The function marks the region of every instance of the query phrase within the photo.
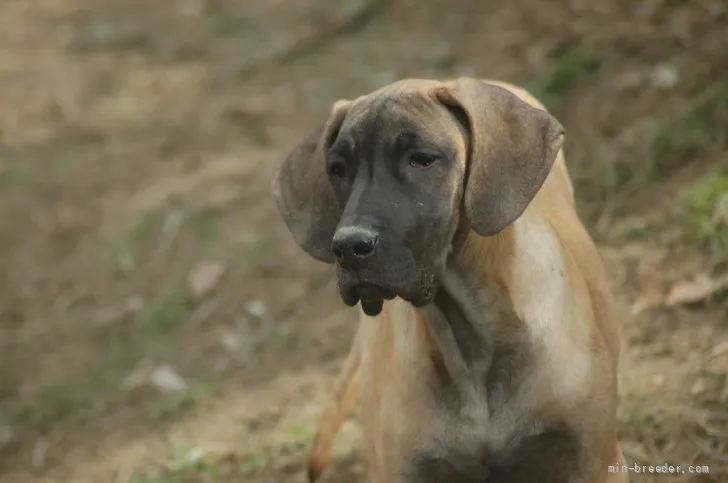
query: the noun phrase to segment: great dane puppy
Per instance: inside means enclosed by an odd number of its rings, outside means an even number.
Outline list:
[[[281,215],[299,245],[312,257],[326,263],[336,263],[339,293],[345,305],[362,307],[360,325],[329,408],[324,413],[310,453],[308,478],[314,482],[326,467],[337,430],[360,396],[368,479],[372,483],[625,483],[627,474],[608,472],[609,465],[623,465],[616,432],[617,373],[619,341],[615,305],[599,254],[575,211],[573,191],[562,152],[564,128],[540,103],[522,89],[500,82],[463,78],[451,81],[403,80],[351,101],[336,101],[329,117],[294,148],[273,180],[272,189]]]

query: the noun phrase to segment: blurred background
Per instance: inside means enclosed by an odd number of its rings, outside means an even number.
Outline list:
[[[539,96],[567,128],[567,159],[576,185],[581,215],[598,241],[624,309],[621,374],[620,437],[629,462],[707,465],[707,475],[632,475],[634,481],[728,482],[728,4],[722,0],[429,0],[1,0],[0,5],[0,481],[97,483],[302,482],[306,446],[355,329],[355,311],[343,307],[332,283],[333,269],[310,260],[294,243],[275,210],[268,188],[270,178],[288,151],[338,99],[356,96],[403,77],[483,76],[520,83]],[[328,481],[357,482],[360,474],[359,427],[352,420],[341,431]]]

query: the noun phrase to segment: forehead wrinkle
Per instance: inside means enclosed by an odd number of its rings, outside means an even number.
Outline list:
[[[384,97],[380,100],[381,104],[386,107],[375,110],[372,114],[379,117],[378,122],[385,124],[389,128],[398,128],[398,130],[408,130],[414,133],[421,132],[422,128],[427,126],[436,114],[436,109],[432,102],[427,100],[424,96],[408,91],[400,92]]]
[[[423,95],[408,93],[409,95],[397,98],[394,102],[402,107],[396,111],[397,117],[397,130],[411,135],[435,139],[442,136],[444,132],[448,131],[447,117],[442,115],[442,109],[438,109],[437,105]]]
[[[430,99],[420,91],[414,91],[403,85],[391,89],[387,92],[380,92],[362,98],[351,107],[345,122],[345,127],[360,149],[373,150],[385,143],[396,142],[399,135],[403,133],[428,138],[435,138],[442,135],[447,129],[447,124],[442,115],[442,110]],[[368,154],[374,154],[371,150]]]

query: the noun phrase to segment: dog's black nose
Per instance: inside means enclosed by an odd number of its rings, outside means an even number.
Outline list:
[[[346,226],[337,230],[334,236],[332,246],[332,251],[337,260],[341,263],[362,261],[370,257],[374,254],[379,238],[378,234],[370,228]]]

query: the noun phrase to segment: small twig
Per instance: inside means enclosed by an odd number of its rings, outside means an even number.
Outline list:
[[[664,453],[657,447],[653,439],[651,438],[644,442],[648,449],[652,454],[652,461],[664,461],[665,459]]]
[[[675,448],[676,444],[674,441],[668,441],[664,448],[663,447],[663,452],[664,454],[668,454],[671,453],[674,448]]]
[[[637,462],[643,463],[647,461],[644,456],[646,455],[642,454],[641,454],[626,447],[622,449],[624,453],[625,457],[626,457],[633,460]]]
[[[221,302],[218,299],[206,302],[201,305],[194,311],[190,317],[190,324],[196,326],[200,326],[204,325],[219,307]]]
[[[617,203],[616,202],[617,195],[612,191],[605,201],[604,209],[601,212],[595,225],[595,230],[599,233],[605,233],[607,229],[612,223]]]
[[[700,427],[706,434],[710,436],[720,440],[725,438],[723,432],[715,428],[711,425],[709,425],[700,420],[696,418],[691,418],[693,424]]]
[[[693,431],[686,430],[686,435],[697,448],[699,448],[702,453],[709,458],[719,462],[728,464],[728,455],[719,453],[709,447],[695,435]]]
[[[724,342],[713,347],[709,352],[707,358],[708,361],[712,360],[728,352],[728,341],[724,341]]]
[[[696,450],[693,454],[688,460],[689,461],[691,465],[695,465],[702,454],[702,450],[700,449],[696,449]]]
[[[171,248],[179,234],[185,222],[185,215],[180,211],[175,210],[168,214],[165,220],[160,237],[157,244],[157,249],[159,253],[165,254]]]

